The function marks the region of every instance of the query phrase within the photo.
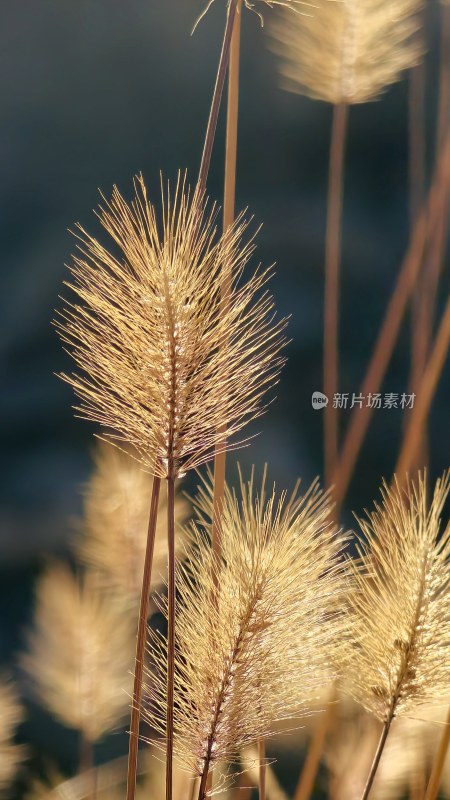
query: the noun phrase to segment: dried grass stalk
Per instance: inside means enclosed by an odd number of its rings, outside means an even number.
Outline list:
[[[349,610],[352,632],[351,641],[345,665],[352,695],[363,707],[383,723],[383,731],[363,797],[368,796],[393,719],[416,711],[419,706],[433,700],[443,701],[448,692],[450,677],[450,662],[448,658],[448,643],[450,636],[450,585],[449,570],[450,548],[450,523],[445,527],[440,536],[440,517],[450,489],[450,470],[436,484],[431,503],[427,502],[426,477],[421,475],[416,483],[409,483],[404,493],[397,483],[390,489],[384,484],[381,505],[376,505],[373,513],[360,523],[366,541],[359,548],[360,562],[352,566],[354,588],[349,597]]]
[[[422,5],[422,0],[392,0],[387,4],[378,0],[319,0],[318,4],[306,15],[291,15],[281,12],[271,24],[272,49],[279,55],[283,87],[287,90],[336,104],[354,104],[375,100],[386,87],[399,79],[404,71],[418,63],[423,49],[416,34],[419,28],[418,13]]]
[[[396,717],[411,713],[421,704],[444,698],[448,692],[450,669],[447,644],[450,637],[450,582],[448,568],[450,553],[450,523],[440,534],[440,516],[450,488],[450,470],[436,484],[431,503],[427,503],[426,478],[421,475],[416,483],[409,483],[404,493],[396,483],[391,489],[384,485],[381,505],[376,504],[375,511],[360,523],[366,542],[360,544],[361,563],[353,566],[354,590],[349,599],[353,640],[347,667],[352,683],[352,693],[355,699],[383,723],[391,714]]]
[[[128,712],[134,633],[128,614],[118,613],[117,607],[107,595],[100,595],[92,586],[89,576],[82,582],[78,581],[66,565],[58,565],[47,571],[38,584],[34,628],[28,636],[29,651],[21,656],[21,662],[31,681],[39,701],[66,726],[79,730],[88,742],[94,742],[115,728]]]
[[[136,197],[129,206],[116,188],[99,213],[100,221],[118,248],[115,256],[79,227],[80,254],[74,258],[72,287],[82,304],[68,305],[56,326],[84,375],[63,375],[83,401],[78,410],[85,418],[107,427],[111,440],[132,444],[143,464],[159,477],[175,477],[209,460],[222,437],[217,428],[225,425],[228,439],[240,431],[249,420],[260,414],[263,392],[276,381],[282,362],[279,354],[284,342],[281,332],[286,321],[273,322],[273,299],[264,289],[270,271],[261,271],[244,283],[241,276],[254,248],[253,239],[245,244],[240,243],[246,227],[241,216],[222,237],[215,236],[215,210],[191,201],[183,179],[179,179],[173,199],[164,193],[161,228],[141,177],[135,181]],[[224,275],[231,277],[232,289],[228,312],[220,315],[220,286]]]
[[[304,709],[305,699],[317,688],[325,674],[322,666],[331,660],[343,621],[335,609],[343,590],[343,576],[339,556],[344,541],[331,522],[329,495],[321,493],[316,481],[303,497],[277,497],[274,490],[266,497],[264,481],[258,496],[253,479],[247,484],[241,480],[239,497],[227,487],[221,524],[222,546],[220,557],[212,551],[201,528],[194,526],[192,531],[194,548],[183,565],[179,566],[177,579],[180,602],[176,630],[177,652],[175,682],[177,702],[175,709],[175,750],[184,766],[202,779],[198,797],[204,797],[207,773],[221,761],[230,761],[244,745],[271,735],[275,720],[290,717]],[[151,642],[156,664],[156,679],[152,674],[151,705],[146,717],[152,725],[164,735],[165,679],[165,640],[153,636]],[[208,482],[200,491],[198,506],[201,524],[209,525],[212,516],[213,488]]]

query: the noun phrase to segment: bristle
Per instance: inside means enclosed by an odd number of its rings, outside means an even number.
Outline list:
[[[381,505],[376,505],[373,513],[360,523],[365,539],[360,546],[360,563],[353,566],[354,587],[349,598],[349,611],[352,635],[345,670],[350,682],[350,690],[355,699],[382,722],[417,711],[421,704],[435,700],[440,702],[447,696],[450,677],[450,662],[448,656],[448,643],[450,639],[450,594],[449,590],[450,524],[440,533],[440,516],[450,488],[450,471],[437,481],[431,503],[427,503],[426,479],[422,475],[416,484],[410,483],[404,493],[396,483],[391,489],[384,485]]]
[[[18,699],[13,683],[9,680],[2,677],[0,684],[0,791],[8,789],[15,776],[18,767],[24,758],[24,748],[13,743],[13,739],[18,725],[23,720],[23,711]]]
[[[112,595],[127,607],[133,608],[138,604],[141,590],[144,559],[146,545],[152,478],[132,456],[105,442],[99,442],[95,455],[95,470],[88,485],[85,497],[82,533],[77,549],[82,562],[98,573],[99,585],[104,589],[110,589]],[[167,569],[166,495],[160,498],[160,511],[157,524],[151,585],[153,591],[164,582]],[[176,500],[175,518],[179,528],[176,544],[179,552],[182,544],[181,526],[189,514],[188,502],[178,496]]]
[[[422,0],[391,0],[387,3],[379,0],[318,0],[308,15],[294,15],[281,12],[271,24],[270,30],[273,50],[279,55],[283,89],[336,104],[353,104],[375,100],[387,86],[398,80],[403,72],[420,61],[422,48],[418,35],[419,22],[418,13],[422,6]]]
[[[325,674],[323,667],[332,663],[335,644],[342,630],[343,620],[335,610],[343,593],[343,577],[338,556],[344,540],[331,523],[329,500],[314,483],[303,497],[277,497],[274,490],[266,495],[264,483],[258,497],[252,481],[247,484],[241,481],[239,497],[227,488],[221,521],[222,549],[220,559],[212,552],[203,529],[193,526],[193,551],[178,571],[179,616],[176,623],[177,655],[176,672],[175,749],[182,763],[199,776],[222,761],[233,759],[242,746],[273,734],[275,720],[292,717],[305,711],[305,700],[318,688]],[[156,664],[156,677],[151,674],[149,722],[164,734],[162,716],[165,700],[165,641],[152,636],[152,648]],[[205,483],[198,500],[201,520],[212,519],[212,485]]]
[[[112,440],[131,443],[144,465],[158,477],[176,476],[211,459],[217,442],[233,438],[250,419],[262,413],[262,395],[276,380],[284,359],[280,358],[285,321],[273,322],[273,300],[264,288],[270,273],[264,270],[244,282],[242,273],[254,248],[253,242],[240,243],[246,228],[241,216],[222,238],[216,235],[214,211],[192,198],[180,178],[174,195],[163,193],[163,211],[160,231],[155,209],[148,200],[143,180],[138,178],[134,202],[129,206],[115,187],[111,200],[100,210],[99,219],[118,249],[118,258],[80,228],[80,252],[73,264],[74,290],[82,302],[66,308],[57,326],[83,375],[64,376],[82,400],[81,415],[108,428]],[[229,281],[232,287],[228,308],[222,308],[220,286]]]
[[[264,20],[259,8],[265,6],[272,9],[276,7],[281,7],[293,10],[307,9],[311,6],[309,0],[243,0],[243,5],[248,9],[255,12],[259,17],[263,25]],[[202,19],[205,17],[215,0],[207,0],[206,6],[199,16],[195,25],[194,30]],[[228,0],[229,5],[230,0]]]
[[[22,663],[32,683],[36,695],[43,705],[64,724],[83,732],[87,740],[94,742],[107,732],[111,731],[128,712],[134,635],[134,628],[128,614],[120,613],[108,595],[100,595],[92,586],[88,577],[81,584],[65,565],[57,565],[42,577],[38,586],[34,627],[29,636],[29,651],[22,656]]]

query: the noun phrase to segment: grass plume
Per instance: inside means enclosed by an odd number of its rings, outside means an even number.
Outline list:
[[[111,594],[127,607],[137,607],[141,591],[147,534],[149,496],[151,492],[152,478],[131,455],[105,442],[99,442],[95,454],[95,470],[85,491],[84,514],[82,534],[78,542],[78,554],[82,562],[97,573],[99,584],[104,590],[110,590]],[[161,497],[159,504],[159,514],[156,531],[151,589],[154,590],[164,582],[167,570],[167,549],[165,515],[166,497]],[[189,512],[187,501],[177,496],[175,507],[175,516],[180,529]],[[177,550],[181,545],[181,538],[177,537]]]
[[[421,57],[421,48],[417,33],[419,25],[417,15],[422,5],[421,0],[392,0],[388,4],[375,0],[321,0],[309,15],[290,15],[281,11],[271,25],[272,49],[280,56],[280,70],[284,89],[338,105],[361,103],[376,99],[386,87],[399,79],[404,71],[415,65]]]
[[[278,356],[283,343],[281,331],[286,322],[273,322],[273,300],[263,289],[270,273],[264,270],[242,283],[242,273],[254,248],[253,242],[240,243],[246,227],[241,217],[222,237],[217,237],[214,224],[215,212],[192,203],[183,181],[179,181],[173,198],[163,195],[163,218],[160,230],[154,206],[148,201],[143,178],[136,179],[136,197],[129,206],[115,187],[112,197],[99,212],[100,221],[121,253],[114,256],[80,228],[81,245],[71,270],[75,281],[71,286],[82,303],[66,307],[57,326],[83,375],[62,376],[71,384],[83,403],[78,409],[82,416],[107,427],[113,440],[132,444],[143,464],[160,478],[174,477],[209,460],[220,437],[219,426],[226,426],[228,438],[240,431],[247,421],[261,413],[261,399],[266,388],[275,381],[283,360]],[[220,314],[220,275],[229,274],[233,288],[227,313]]]
[[[87,742],[93,743],[112,730],[126,716],[129,707],[130,671],[132,664],[131,654],[133,650],[133,627],[127,614],[118,614],[116,606],[107,595],[100,595],[92,586],[88,575],[80,582],[67,567],[63,564],[52,567],[41,579],[37,588],[37,603],[33,628],[28,637],[28,652],[22,655],[22,662],[40,702],[65,725],[80,731]]]
[[[198,502],[200,526],[193,525],[194,550],[178,568],[177,583],[180,603],[176,629],[177,653],[175,683],[178,702],[175,708],[175,749],[183,764],[201,779],[199,798],[204,796],[208,772],[220,762],[232,759],[243,746],[272,734],[275,720],[294,716],[323,675],[322,664],[330,660],[340,623],[333,605],[343,590],[339,555],[344,540],[331,523],[329,497],[321,493],[316,481],[303,496],[277,496],[274,490],[267,495],[264,480],[260,493],[256,491],[253,478],[247,485],[241,480],[239,495],[227,487],[221,523],[222,546],[220,557],[209,546],[202,526],[209,526],[212,514],[213,488],[208,482],[201,489]],[[164,724],[159,722],[165,703],[165,641],[153,636],[152,645],[156,653],[157,678],[152,677],[152,702],[148,716],[150,723],[164,733]]]
[[[385,726],[364,795],[368,795],[393,718],[413,713],[420,705],[433,700],[443,701],[447,695],[450,676],[450,663],[448,659],[448,643],[450,636],[449,592],[450,524],[440,533],[440,517],[450,489],[450,470],[436,484],[431,502],[427,501],[426,478],[421,475],[416,483],[409,483],[404,493],[397,483],[390,489],[384,484],[381,505],[376,505],[373,513],[360,523],[365,539],[360,546],[360,563],[353,566],[354,588],[349,597],[349,609],[352,632],[352,643],[345,666],[353,697]]]
[[[274,322],[273,300],[265,289],[270,271],[262,271],[245,281],[242,274],[254,248],[253,240],[241,243],[246,227],[242,217],[220,237],[216,232],[216,208],[208,208],[200,189],[191,197],[183,179],[179,177],[174,195],[162,190],[162,219],[148,199],[144,182],[141,176],[135,180],[135,199],[128,205],[116,187],[109,202],[105,199],[98,216],[115,247],[115,255],[79,227],[79,255],[74,258],[71,288],[82,303],[67,304],[56,326],[84,375],[61,376],[70,383],[81,400],[80,415],[107,428],[110,440],[132,446],[141,462],[154,476],[138,625],[130,743],[128,800],[134,799],[145,634],[160,484],[162,477],[168,479],[169,627],[168,717],[172,716],[172,681],[175,602],[174,569],[174,479],[213,458],[215,446],[226,438],[224,447],[237,446],[231,440],[249,420],[261,414],[264,391],[276,381],[281,368],[284,320]],[[171,738],[169,734],[167,757],[167,800],[171,799]],[[228,308],[222,309],[221,286],[225,278],[231,286]]]

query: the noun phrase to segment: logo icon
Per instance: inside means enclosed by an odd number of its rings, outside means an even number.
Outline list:
[[[312,394],[312,407],[317,410],[326,407],[329,401],[327,395],[317,391]]]

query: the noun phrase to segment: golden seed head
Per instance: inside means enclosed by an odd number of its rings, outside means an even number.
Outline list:
[[[159,477],[176,476],[211,459],[217,442],[234,437],[248,421],[262,413],[262,398],[266,389],[276,381],[284,359],[280,358],[285,321],[273,322],[273,298],[263,289],[269,277],[269,270],[262,271],[245,281],[241,275],[254,249],[253,241],[240,243],[246,227],[241,216],[223,237],[216,234],[214,209],[208,210],[205,203],[192,198],[180,178],[173,198],[163,192],[162,223],[148,199],[142,177],[135,181],[136,196],[129,206],[116,188],[97,216],[115,244],[115,255],[80,228],[79,254],[74,259],[72,288],[82,303],[68,304],[56,326],[83,374],[61,376],[72,385],[82,404],[77,410],[86,418],[105,426],[112,441],[130,443],[143,465]],[[221,303],[221,287],[230,285],[229,303]]]
[[[151,495],[152,478],[132,455],[117,448],[106,442],[99,442],[95,454],[95,470],[86,489],[82,533],[77,544],[77,550],[82,562],[97,573],[99,586],[105,590],[109,589],[120,604],[131,609],[139,606],[149,515],[149,499]],[[165,578],[167,563],[166,494],[161,492],[153,558],[152,591],[161,586]],[[176,540],[178,551],[182,548],[181,524],[186,520],[189,511],[188,503],[178,495],[175,504],[175,518],[180,527]]]
[[[423,49],[418,32],[420,26],[419,15],[423,0],[393,0],[380,4],[379,0],[319,0],[306,14],[293,15],[282,12],[270,23],[271,47],[279,57],[282,86],[289,91],[336,104],[355,104],[377,99],[387,86],[400,79],[403,72],[419,62]]]
[[[36,695],[46,708],[66,725],[81,731],[91,743],[114,728],[128,712],[130,683],[135,626],[129,615],[119,612],[108,595],[101,595],[94,587],[89,574],[81,584],[66,565],[57,565],[48,571],[41,579],[37,589],[37,604],[33,631],[29,632],[29,651],[22,655],[22,664],[32,682]]]
[[[181,763],[200,776],[207,761],[212,770],[221,760],[230,761],[245,744],[273,734],[276,720],[291,718],[305,711],[308,700],[324,679],[324,664],[331,663],[334,645],[342,630],[343,620],[335,610],[345,591],[339,555],[344,539],[333,526],[328,495],[324,495],[315,482],[304,496],[277,496],[274,489],[266,494],[265,481],[258,494],[253,479],[247,484],[242,481],[238,495],[227,487],[221,523],[221,557],[212,552],[205,531],[211,520],[213,489],[209,481],[201,488],[197,504],[200,522],[192,527],[192,547],[185,562],[178,567],[177,582],[179,605],[176,625],[177,651],[176,669],[175,746]],[[147,719],[164,735],[165,673],[165,641],[153,635],[151,641],[157,676],[151,672],[149,694],[151,701]]]
[[[404,493],[396,482],[392,488],[384,485],[381,505],[376,504],[375,511],[360,523],[365,539],[359,546],[360,560],[351,566],[354,583],[348,600],[351,636],[344,669],[350,683],[349,690],[357,701],[382,721],[412,712],[421,704],[447,697],[450,678],[450,662],[448,656],[448,643],[450,639],[450,588],[448,575],[450,555],[450,523],[440,534],[440,516],[450,488],[450,470],[437,483],[430,503],[427,499],[426,477],[421,475],[416,483],[409,483]]]

